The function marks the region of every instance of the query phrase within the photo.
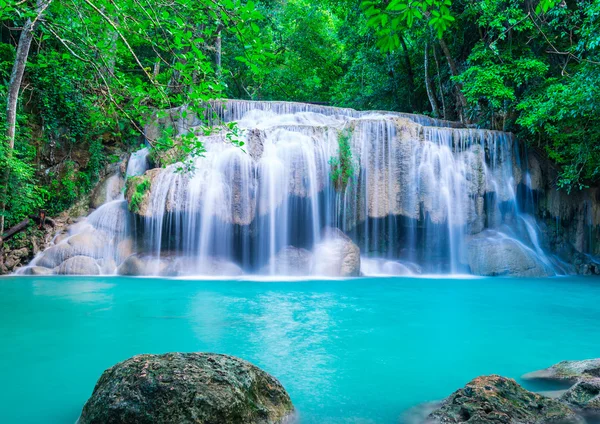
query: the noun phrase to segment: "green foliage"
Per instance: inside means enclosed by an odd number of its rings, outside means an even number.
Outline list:
[[[135,213],[139,212],[141,204],[146,193],[150,189],[151,185],[150,180],[146,177],[142,176],[143,177],[134,177],[135,179],[134,184],[136,184],[128,206],[130,211]]]
[[[330,158],[329,163],[331,170],[331,179],[337,191],[343,191],[347,186],[354,176],[355,172],[350,141],[352,137],[352,129],[341,130],[338,137],[338,155]]]
[[[377,45],[384,53],[399,49],[401,33],[412,29],[417,21],[424,21],[433,28],[438,38],[442,38],[444,33],[455,19],[450,12],[451,0],[393,0],[389,1],[373,0],[362,0],[361,7],[368,18],[367,25],[375,29],[379,39]]]

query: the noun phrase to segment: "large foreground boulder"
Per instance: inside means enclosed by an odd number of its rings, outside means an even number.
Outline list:
[[[486,230],[470,238],[467,244],[467,260],[472,272],[477,275],[488,276],[542,277],[554,275],[550,267],[541,260],[535,252],[518,241],[503,234],[490,230]]]
[[[337,228],[326,228],[324,234],[322,242],[315,246],[314,255],[314,263],[313,274],[321,276],[340,277],[360,276],[360,249],[347,235]]]
[[[283,387],[275,378],[248,362],[231,356],[206,353],[169,353],[161,355],[138,355],[114,366],[105,371],[97,382],[92,395],[83,408],[79,424],[129,423],[146,424],[156,423],[167,424],[171,423],[184,424],[189,423],[216,424],[279,423],[294,410],[291,400]]]
[[[583,423],[583,419],[565,405],[555,400],[527,391],[511,379],[495,375],[478,377],[471,381],[463,388],[455,392],[443,402],[441,406],[429,415],[428,422],[435,423],[504,424],[539,424],[550,423],[554,424]]]

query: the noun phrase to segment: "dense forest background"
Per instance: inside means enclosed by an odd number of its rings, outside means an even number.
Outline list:
[[[600,180],[600,1],[505,0],[319,0],[246,0],[0,0],[0,232],[43,208],[50,216],[66,209],[94,187],[107,163],[119,161],[123,154],[142,145],[144,123],[153,112],[186,104],[192,112],[205,113],[205,100],[219,98],[313,102],[346,107],[420,113],[484,128],[511,131],[562,167],[557,186],[566,190],[579,190]],[[153,150],[170,149],[174,143],[167,132],[157,140],[148,140]],[[191,138],[181,143],[183,154],[202,154],[202,145]]]

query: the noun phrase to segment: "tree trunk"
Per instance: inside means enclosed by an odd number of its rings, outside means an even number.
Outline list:
[[[24,72],[33,38],[33,34],[39,22],[40,18],[52,0],[37,0],[36,11],[37,15],[35,19],[28,18],[20,35],[15,59],[12,70],[8,88],[7,107],[7,123],[6,138],[8,145],[7,154],[7,160],[11,159],[14,148],[18,99]],[[4,227],[4,213],[6,210],[6,199],[8,191],[8,184],[10,176],[10,168],[8,165],[4,171],[3,180],[3,192],[0,201],[0,234],[2,234]]]
[[[447,45],[443,39],[439,39],[439,43],[446,58],[450,68],[451,74],[455,77],[459,75],[457,67],[455,62],[450,53],[449,49]],[[455,86],[457,90],[457,99],[459,104],[460,110],[461,120],[465,120],[464,114],[467,104],[466,98],[462,92],[462,86],[459,82],[455,82]]]
[[[433,116],[437,118],[439,117],[439,107],[438,102],[433,89],[432,84],[429,73],[429,58],[428,53],[429,47],[429,43],[427,40],[425,44],[424,59],[424,76],[427,94],[432,108]]]
[[[216,51],[215,55],[216,69],[217,77],[219,78],[221,77],[222,69],[222,44],[221,29],[219,29],[217,33],[217,36],[215,44],[215,51]]]
[[[440,98],[441,99],[443,119],[448,119],[444,96],[440,71],[440,68],[438,58],[436,51],[435,45],[433,45],[432,48],[434,60],[436,65],[437,77],[438,86]]]
[[[23,230],[28,226],[30,221],[29,219],[25,219],[18,224],[9,229],[8,231],[0,236],[0,246],[7,240],[19,232]]]
[[[403,36],[399,36],[403,50],[403,58],[405,63],[406,71],[408,79],[409,99],[409,106],[411,110],[414,110],[412,101],[414,94],[415,89],[414,74],[410,60],[407,46]]]

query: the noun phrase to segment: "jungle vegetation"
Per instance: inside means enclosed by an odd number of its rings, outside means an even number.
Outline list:
[[[105,164],[119,160],[119,153],[135,150],[143,141],[143,125],[155,112],[187,104],[192,112],[203,113],[205,100],[223,98],[301,101],[364,109],[376,109],[420,113],[490,129],[509,130],[556,162],[561,171],[557,186],[566,190],[579,190],[598,183],[600,174],[600,2],[587,0],[181,0],[0,0],[0,232],[42,208],[51,216],[67,208],[95,185]],[[191,137],[183,144],[186,154],[202,154],[203,146]],[[174,147],[169,136],[148,142],[155,151]]]

